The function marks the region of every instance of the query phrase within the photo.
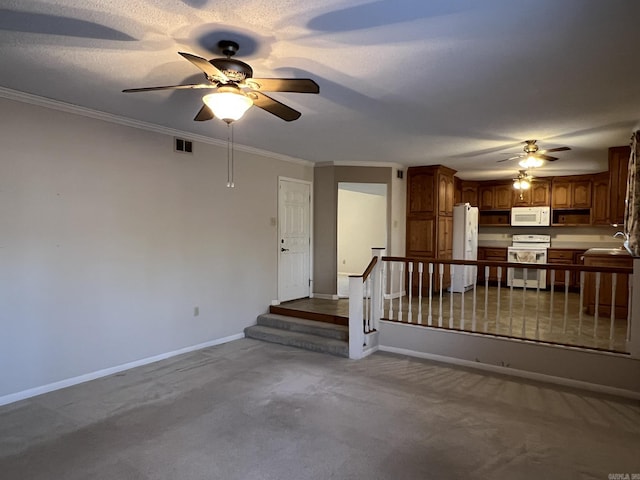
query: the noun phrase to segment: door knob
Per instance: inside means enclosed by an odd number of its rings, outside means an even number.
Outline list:
[[[290,250],[286,248],[281,248],[281,252],[285,252]]]

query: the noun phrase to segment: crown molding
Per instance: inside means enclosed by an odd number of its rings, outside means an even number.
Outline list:
[[[391,168],[396,168],[403,169],[407,167],[399,163],[391,162],[360,161],[328,161],[326,162],[319,162],[314,164],[315,167],[328,167],[332,166],[341,167],[345,166],[348,167],[368,167]]]
[[[132,119],[44,97],[15,90],[0,86],[0,98],[11,100],[51,109],[82,116],[120,125],[144,130],[171,136],[176,136],[194,141],[226,148],[227,144],[225,140],[221,140],[202,135],[196,134],[142,121]],[[314,162],[236,143],[233,148],[238,151],[305,166],[315,166]]]

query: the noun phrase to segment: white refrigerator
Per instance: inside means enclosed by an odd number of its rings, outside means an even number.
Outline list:
[[[453,259],[460,260],[477,260],[478,217],[478,207],[473,207],[468,203],[454,205],[453,213]],[[473,266],[454,265],[454,269],[451,284],[450,291],[455,292],[463,292],[474,287],[477,267]]]

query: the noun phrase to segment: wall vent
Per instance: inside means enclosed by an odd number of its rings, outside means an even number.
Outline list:
[[[403,170],[398,169],[397,172],[397,178],[399,179],[403,179]]]
[[[177,152],[189,153],[193,153],[193,148],[192,141],[190,141],[185,139],[177,138],[176,136],[174,147]]]

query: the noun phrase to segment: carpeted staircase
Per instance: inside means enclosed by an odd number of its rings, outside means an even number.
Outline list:
[[[268,313],[258,316],[256,325],[245,328],[244,332],[246,337],[301,348],[312,351],[331,354],[345,357],[349,357],[348,334],[348,328],[345,326],[316,321],[277,314]]]

